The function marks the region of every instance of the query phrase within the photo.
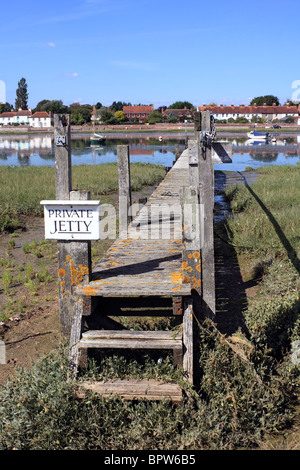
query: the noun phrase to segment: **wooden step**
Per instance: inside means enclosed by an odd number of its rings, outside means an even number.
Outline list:
[[[81,334],[82,336],[77,348],[99,348],[144,349],[165,349],[182,350],[182,334],[175,334],[171,331],[147,331],[125,330],[90,330]]]
[[[83,398],[88,391],[98,393],[104,397],[107,397],[113,395],[117,395],[127,400],[141,399],[156,400],[169,399],[177,403],[181,403],[183,399],[182,389],[177,384],[171,383],[160,383],[153,379],[133,379],[127,380],[116,379],[105,382],[85,382],[81,383],[77,394],[79,398]]]

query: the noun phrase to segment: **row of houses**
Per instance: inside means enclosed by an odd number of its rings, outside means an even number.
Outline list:
[[[300,106],[292,105],[278,105],[274,104],[271,106],[264,105],[260,106],[255,105],[249,106],[242,105],[238,106],[233,105],[229,106],[225,106],[222,104],[218,106],[208,106],[204,104],[202,106],[198,106],[197,110],[199,111],[210,110],[216,120],[224,120],[242,118],[240,117],[246,118],[250,123],[253,118],[262,119],[267,122],[278,120],[282,120],[290,117],[300,124]],[[130,120],[137,119],[142,122],[148,120],[149,114],[153,112],[153,105],[148,106],[124,106],[123,111],[126,117]],[[163,107],[164,108],[158,109],[166,120],[175,117],[181,122],[187,121],[193,118],[193,111],[185,107],[184,109],[175,109]]]
[[[243,105],[237,106],[222,106],[224,105],[214,106],[202,104],[202,106],[198,106],[197,110],[202,111],[209,110],[214,116],[215,120],[223,120],[245,118],[250,122],[253,118],[262,119],[267,122],[278,120],[282,120],[290,117],[294,119],[296,123],[300,125],[300,105],[275,105],[269,106],[265,105],[261,106],[247,106]],[[37,128],[49,128],[53,123],[53,119],[52,114],[44,111],[32,113],[31,109],[27,110],[23,110],[19,109],[18,111],[3,112],[0,116],[0,125],[27,125]],[[137,120],[141,122],[147,121],[150,113],[154,111],[153,105],[147,106],[124,106],[123,111],[128,120]],[[179,122],[190,121],[193,117],[193,112],[185,107],[184,109],[173,109],[164,107],[159,109],[164,118],[168,120],[173,117],[177,118]],[[93,121],[95,117],[95,108],[90,119]]]
[[[16,111],[11,110],[11,111],[0,114],[0,125],[28,125],[32,127],[39,128],[48,128],[52,126],[53,120],[51,113],[45,112],[46,111],[32,113],[31,109],[25,110],[20,109]]]
[[[126,117],[130,120],[138,119],[142,122],[147,120],[149,116],[154,110],[153,104],[148,106],[124,106],[123,111]],[[166,107],[157,108],[161,113],[165,119],[169,119],[172,117],[176,117],[180,122],[184,122],[185,119],[192,119],[193,115],[192,111],[186,108],[182,109],[169,109]]]
[[[258,106],[255,105],[251,106],[247,106],[243,105],[237,106],[232,105],[228,106],[221,105],[217,106],[208,106],[204,104],[202,106],[198,106],[198,111],[203,111],[207,110],[211,111],[216,120],[222,120],[235,119],[243,117],[250,121],[254,118],[260,119],[263,118],[267,122],[285,119],[289,117],[293,118],[296,122],[299,121],[300,111],[300,105],[297,106],[293,105],[278,105],[274,104],[271,106],[266,105]]]

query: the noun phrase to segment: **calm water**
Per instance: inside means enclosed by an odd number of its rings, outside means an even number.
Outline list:
[[[160,164],[170,168],[176,159],[186,147],[186,137],[164,137],[161,143],[157,137],[143,137],[137,138],[109,137],[102,146],[90,146],[89,137],[82,136],[72,137],[72,165],[86,164],[91,165],[117,161],[117,144],[129,144],[131,162],[142,162]],[[300,156],[300,136],[295,136],[282,138],[278,136],[276,141],[268,144],[255,144],[244,138],[230,138],[218,136],[218,140],[231,140],[233,144],[233,164],[227,164],[215,165],[215,170],[232,171],[242,171],[249,167],[256,168],[267,165],[274,165],[297,164]],[[0,136],[0,165],[15,166],[54,166],[54,143],[53,136]]]

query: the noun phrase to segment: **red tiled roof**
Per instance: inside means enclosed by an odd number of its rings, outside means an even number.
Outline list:
[[[31,116],[31,111],[27,110],[23,110],[21,111],[15,111],[5,112],[1,114],[0,113],[0,117],[6,117],[23,116]]]
[[[153,112],[153,105],[148,105],[150,106],[124,106],[123,109],[124,114],[147,114]]]
[[[192,112],[190,109],[177,109],[169,108],[162,112],[163,115],[168,115],[172,113],[176,115],[179,115],[192,116],[193,113]]]
[[[215,114],[298,114],[298,106],[278,106],[199,106],[197,111],[201,111],[208,110]]]
[[[50,116],[50,114],[45,111],[40,111],[42,112],[36,112],[30,117],[35,118],[49,118]]]

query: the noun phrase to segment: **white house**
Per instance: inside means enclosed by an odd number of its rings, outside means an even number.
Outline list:
[[[40,111],[42,112],[36,112],[30,116],[29,121],[29,123],[31,127],[40,128],[47,128],[51,127],[52,122],[52,118],[51,113],[49,113],[45,111]]]
[[[264,118],[265,121],[271,121],[275,119],[279,120],[288,117],[299,118],[299,108],[296,106],[285,105],[281,106],[281,105],[276,106],[275,104],[271,106],[264,105],[260,106],[252,105],[254,106],[247,106],[243,105],[237,106],[232,105],[230,106],[223,106],[222,104],[218,106],[208,106],[204,105],[198,107],[198,111],[202,111],[207,110],[211,111],[215,118],[219,120],[226,120],[230,118],[236,119],[242,117],[246,118],[249,122],[253,117],[260,118]]]
[[[29,124],[29,120],[31,115],[32,115],[31,109],[27,110],[18,109],[20,110],[16,111],[5,112],[1,114],[0,115],[0,124],[3,125],[12,125],[17,124],[24,125]]]

